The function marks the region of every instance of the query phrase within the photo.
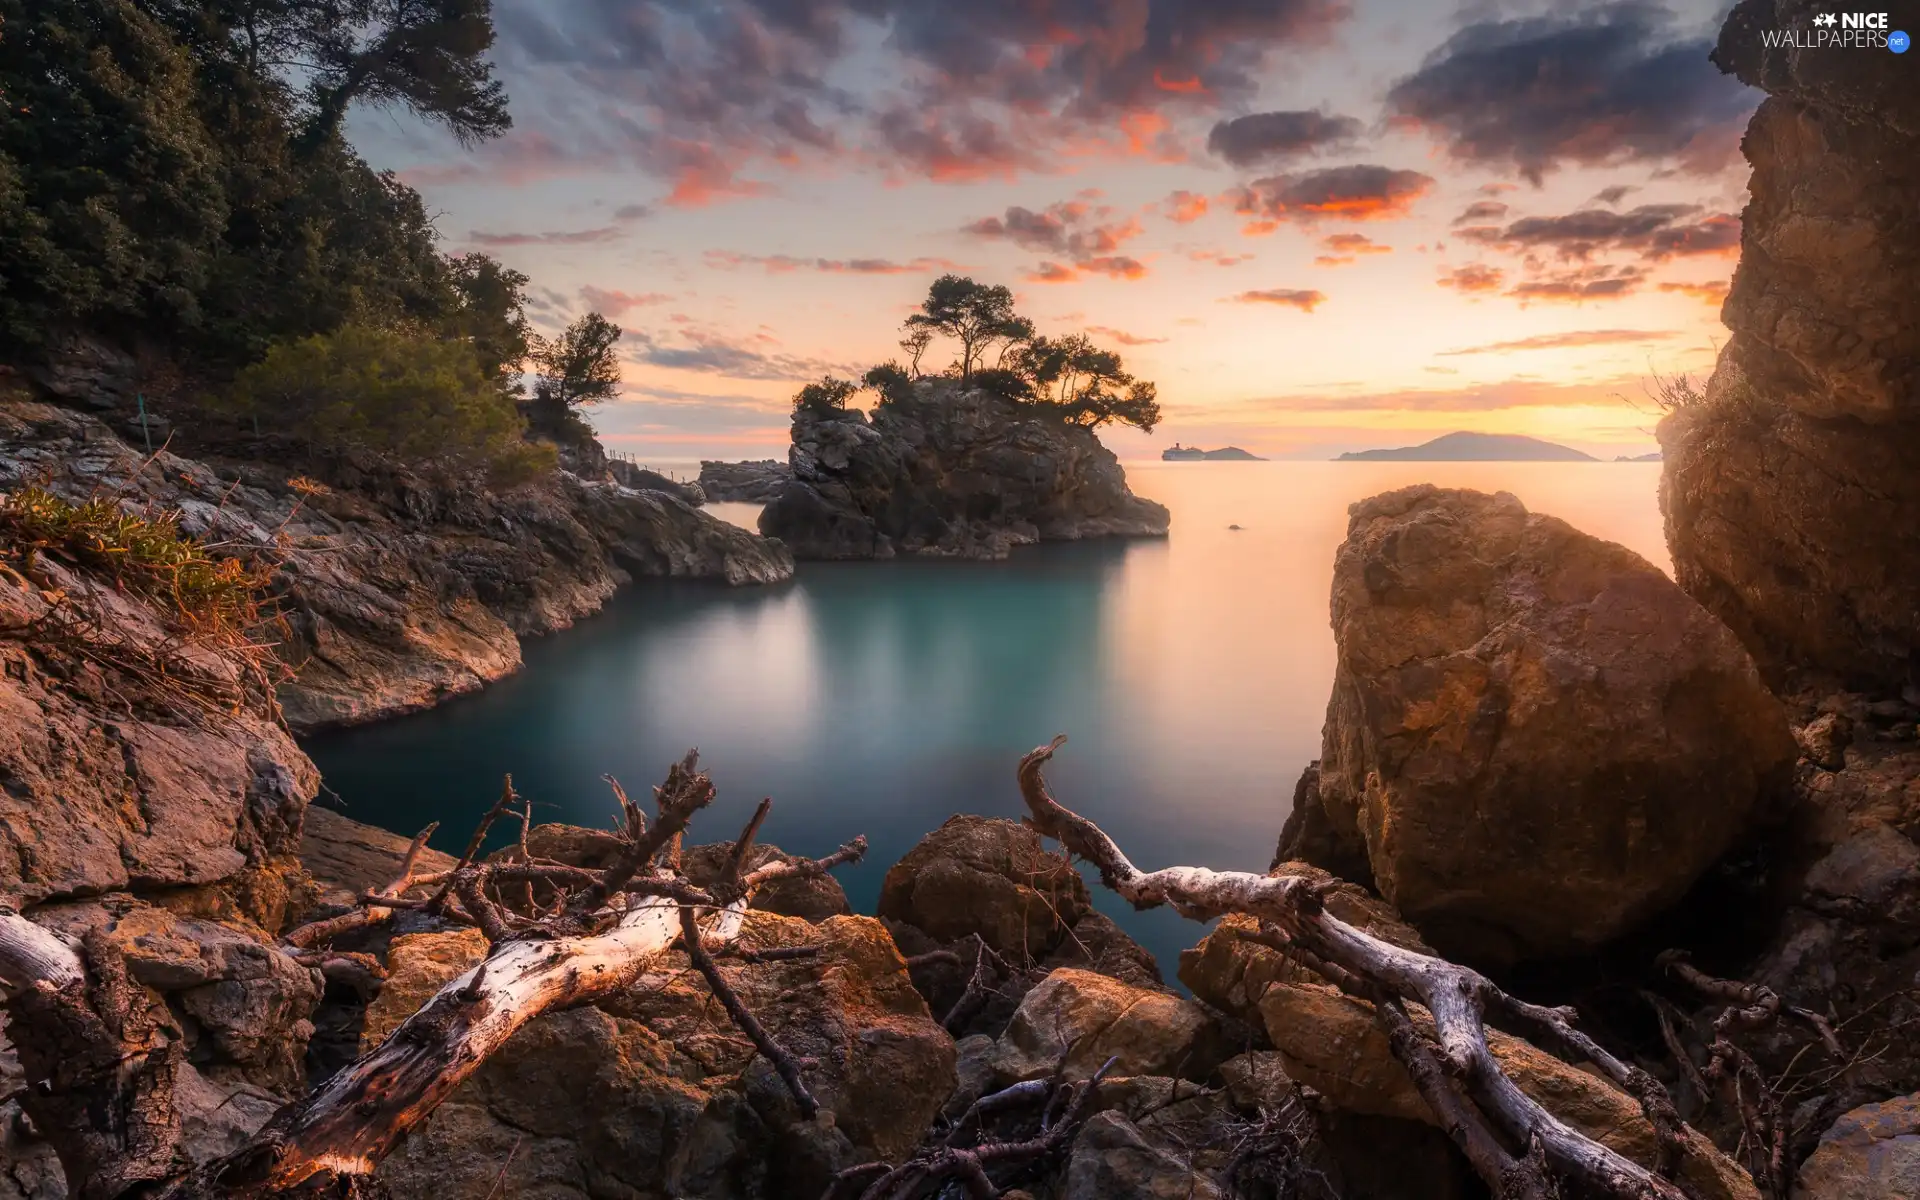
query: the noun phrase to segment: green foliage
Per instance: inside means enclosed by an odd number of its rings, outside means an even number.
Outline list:
[[[293,432],[318,448],[372,450],[412,462],[482,466],[500,483],[520,483],[552,469],[556,456],[553,445],[525,441],[525,425],[512,400],[489,375],[473,348],[466,344],[352,324],[336,332],[278,345],[260,362],[239,373],[229,397],[236,411]]]
[[[910,336],[902,344],[913,356],[915,370],[926,342],[918,342],[918,351],[912,344],[920,333],[937,334],[957,339],[962,353],[957,363],[960,379],[967,383],[983,355],[996,344],[1019,342],[1034,336],[1033,323],[1014,312],[1012,292],[1004,285],[986,286],[966,277],[948,274],[934,281],[919,313],[911,314],[903,324]]]
[[[1030,379],[1016,370],[1004,367],[978,369],[973,375],[972,385],[1015,402],[1032,402],[1038,397],[1033,383]]]
[[[0,341],[27,353],[67,327],[160,343],[235,366],[258,358],[270,344],[355,322],[440,328],[477,342],[473,297],[462,292],[474,272],[444,260],[420,197],[392,176],[373,171],[336,137],[311,138],[328,94],[339,111],[355,98],[405,104],[477,136],[504,126],[481,53],[492,34],[484,0],[0,0]],[[489,354],[512,358],[512,334],[493,329]],[[298,86],[275,72],[305,63]],[[355,57],[383,45],[390,63]]]
[[[238,559],[213,557],[202,542],[180,534],[178,512],[141,516],[128,512],[112,497],[97,497],[76,505],[38,487],[28,486],[0,496],[0,549],[30,565],[33,556],[46,553],[106,577],[128,590],[172,604],[178,619],[210,629],[240,631],[257,625],[267,586],[267,573],[250,568]]]
[[[530,356],[537,372],[536,396],[546,404],[566,406],[598,402],[615,396],[621,376],[614,348],[624,332],[597,312],[591,312],[572,323],[556,338],[548,339],[532,334]]]
[[[469,253],[448,260],[449,280],[459,299],[459,308],[442,324],[445,333],[466,340],[474,349],[485,373],[501,378],[508,387],[518,388],[518,379],[514,379],[532,352],[535,338],[524,312],[524,290],[529,278],[480,253]]]
[[[859,389],[859,383],[826,375],[818,382],[805,385],[795,394],[794,405],[796,412],[806,412],[822,416],[828,416],[846,411],[848,401]]]
[[[890,360],[871,368],[862,376],[861,384],[878,392],[883,402],[898,402],[912,398],[914,391],[914,376],[896,361]]]

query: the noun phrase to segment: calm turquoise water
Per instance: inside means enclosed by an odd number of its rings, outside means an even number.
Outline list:
[[[697,823],[695,841],[730,839],[763,795],[776,802],[763,837],[790,851],[821,855],[859,832],[873,845],[867,863],[840,873],[856,910],[871,912],[884,871],[920,837],[957,811],[1014,817],[1022,811],[1012,774],[1020,754],[1061,731],[1071,736],[1049,776],[1059,798],[1098,820],[1143,867],[1182,863],[1265,870],[1301,767],[1316,755],[1334,658],[1326,610],[1333,556],[1352,500],[1416,481],[1514,491],[1528,504],[1668,565],[1656,502],[1657,464],[1195,463],[1130,466],[1134,490],[1170,505],[1174,532],[1167,542],[1082,543],[1031,548],[1005,563],[804,564],[793,583],[748,591],[697,583],[643,582],[573,630],[528,644],[521,674],[428,713],[311,739],[306,746],[349,815],[405,833],[440,819],[439,845],[455,853],[510,771],[541,819],[606,826],[614,807],[601,775],[610,773],[641,795],[686,748],[699,746],[720,798]],[[1094,886],[1097,899],[1172,970],[1176,954],[1201,932],[1173,914],[1123,912]],[[752,524],[747,506],[719,506],[724,516]]]

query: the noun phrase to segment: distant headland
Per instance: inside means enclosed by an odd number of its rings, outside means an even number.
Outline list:
[[[1162,459],[1166,461],[1268,461],[1262,457],[1238,447],[1230,446],[1214,450],[1205,450],[1198,447],[1184,446],[1177,443],[1162,452]]]
[[[1595,462],[1600,460],[1578,450],[1527,436],[1454,432],[1413,447],[1378,449],[1340,454],[1335,461],[1532,461]]]

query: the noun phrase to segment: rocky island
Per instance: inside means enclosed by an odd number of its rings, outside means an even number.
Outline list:
[[[1361,1200],[1911,1200],[1920,1171],[1920,701],[1920,560],[1911,526],[1920,324],[1912,286],[1920,101],[1896,56],[1834,61],[1757,40],[1791,6],[1743,0],[1730,12],[1716,61],[1769,94],[1744,145],[1755,172],[1727,320],[1735,332],[1703,396],[1663,420],[1663,502],[1676,576],[1504,496],[1419,485],[1353,504],[1330,594],[1336,670],[1317,763],[1273,798],[1278,847],[1264,874],[1172,864],[1101,829],[1112,802],[1050,781],[1061,738],[1006,764],[1023,821],[957,814],[890,867],[874,915],[852,914],[831,872],[868,852],[857,832],[820,860],[781,853],[769,801],[740,829],[697,843],[717,785],[696,752],[667,765],[645,802],[614,786],[605,829],[540,824],[508,780],[455,857],[312,806],[321,781],[287,728],[416,708],[511,668],[519,635],[564,626],[633,574],[699,574],[752,584],[790,571],[787,549],[605,476],[572,408],[604,375],[607,329],[586,321],[538,347],[446,292],[445,328],[305,330],[236,375],[231,396],[273,396],[280,408],[229,411],[177,388],[160,414],[180,442],[151,452],[125,404],[128,352],[104,340],[22,342],[0,416],[0,1199],[205,1200],[298,1196],[927,1200],[943,1193],[1016,1200]],[[1133,497],[1088,428],[1121,397],[1039,394],[1046,358],[1023,374],[877,372],[874,414],[847,409],[852,382],[826,380],[797,397],[792,475],[768,510],[802,558],[999,553],[1025,539],[1166,532],[1165,512]],[[1095,904],[1088,878],[1125,903],[1195,920],[1176,986]],[[538,350],[549,362],[531,398],[490,368]],[[87,47],[45,80],[133,51],[74,37],[25,44]],[[381,415],[405,400],[437,435],[425,446]],[[384,196],[336,142],[322,163]],[[252,278],[245,311],[266,312],[278,293]],[[231,317],[209,272],[201,311]],[[1806,228],[1863,230],[1837,250]],[[404,262],[353,275],[370,289]]]

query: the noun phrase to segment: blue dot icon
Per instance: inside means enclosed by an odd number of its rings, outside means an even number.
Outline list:
[[[1896,54],[1904,54],[1911,46],[1911,37],[1905,31],[1896,31],[1889,34],[1887,40],[1888,47]]]

